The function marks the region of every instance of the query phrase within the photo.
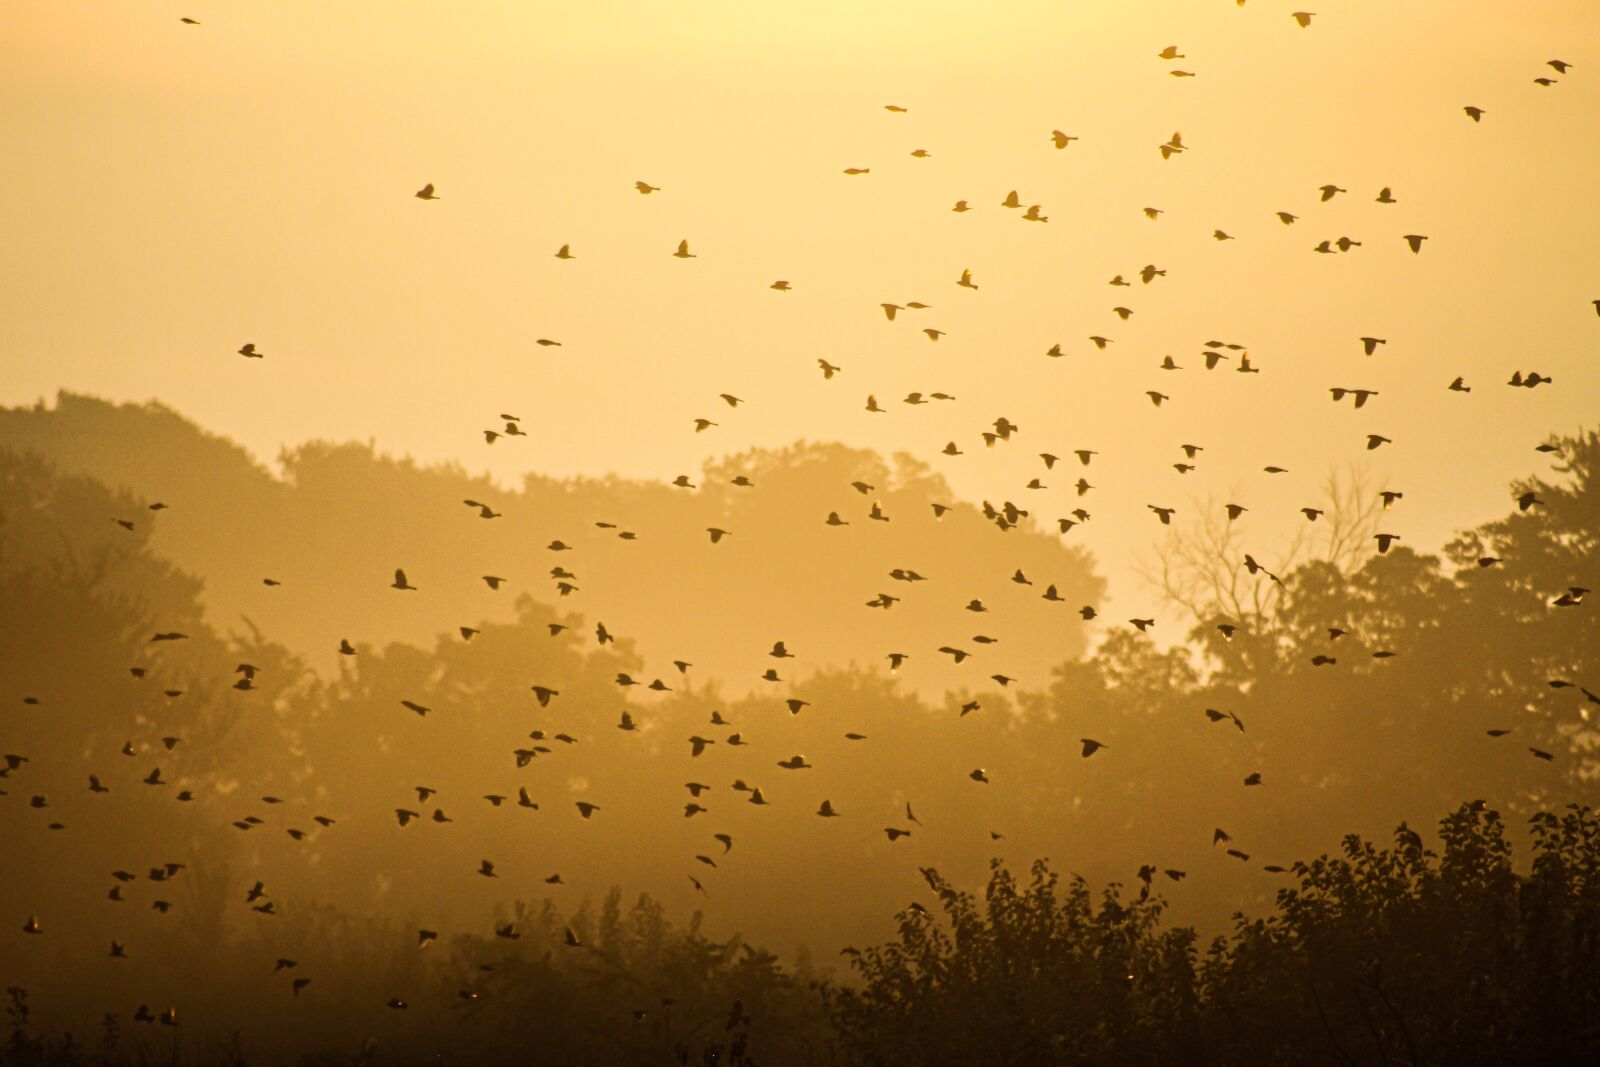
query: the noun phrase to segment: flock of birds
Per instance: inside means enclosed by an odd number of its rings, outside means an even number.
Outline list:
[[[1088,479],[1097,452],[1089,447],[1037,453],[1044,474],[1027,482],[1025,490],[1046,489],[1044,481],[1068,455],[1077,461],[1079,476],[1071,485],[1081,505],[1053,521],[1061,535],[1092,518],[1083,501],[1096,487]],[[1231,364],[1234,374],[1261,374],[1244,345],[1232,341],[1208,340],[1199,355],[1206,372]],[[421,820],[444,824],[454,821],[434,800],[437,791],[421,785],[415,788],[416,799],[397,804],[391,814],[401,829]],[[579,739],[565,732],[537,729],[506,754],[520,769],[552,751],[552,745],[575,745]],[[713,709],[708,716],[716,736],[693,735],[683,740],[690,765],[713,745],[736,748],[747,744],[742,731],[720,732],[734,726]],[[832,511],[816,517],[818,524],[830,528],[849,527],[854,521],[890,522],[873,485],[856,480],[850,487],[871,503],[859,516]],[[984,500],[982,514],[1001,531],[1013,529],[1030,516],[1030,510],[1006,499],[998,507]],[[703,802],[714,785],[697,779],[684,782],[683,818],[690,819],[713,814]],[[1004,446],[1021,436],[1023,429],[1002,415],[976,437],[986,449]],[[730,833],[714,832],[707,839],[719,846],[691,857],[706,871],[715,870],[736,844]],[[1379,391],[1347,384],[1328,387],[1332,401],[1364,411]],[[1046,225],[1050,220],[1041,204],[1026,204],[1014,189],[997,202],[1002,209],[1020,212],[1021,220]],[[481,430],[486,444],[527,436],[517,415],[501,413],[494,427]],[[240,892],[241,903],[266,917],[276,914],[275,904],[262,881]],[[28,756],[12,753],[0,758],[0,780],[21,784],[32,770]],[[912,835],[922,824],[908,802],[902,818],[880,829],[890,844]],[[272,972],[289,972],[288,991],[297,997],[312,984],[292,958],[276,958]],[[486,793],[481,800],[492,806],[540,807],[524,785],[514,793]],[[778,665],[798,658],[783,640],[774,641],[768,654],[775,663],[760,676],[764,683],[782,683]],[[559,681],[533,683],[529,689],[539,708],[560,710]],[[880,302],[879,306],[890,323],[902,322],[902,313],[918,314],[931,308],[926,302]],[[1343,235],[1321,240],[1311,247],[1318,254],[1345,254],[1364,243]],[[549,570],[556,592],[563,597],[578,591],[576,573],[559,564]],[[151,867],[145,879],[159,886],[181,876],[187,864],[170,862]],[[1176,447],[1183,455],[1171,465],[1181,474],[1192,472],[1204,446],[1184,441]],[[142,1004],[132,1017],[138,1022],[178,1025],[176,1008],[154,1011]],[[1516,371],[1506,385],[1530,389],[1551,383],[1551,378],[1536,370]],[[621,689],[638,686],[657,693],[672,688],[659,676],[647,682],[620,672],[614,682]],[[752,806],[769,804],[761,786],[739,778],[730,785]],[[1196,149],[1178,132],[1156,148],[1164,161]],[[124,887],[139,880],[132,871],[116,870],[106,899],[124,903]],[[900,401],[907,405],[956,402],[956,397],[940,392],[910,392]],[[934,650],[959,665],[979,654],[967,645],[951,643]],[[1246,725],[1231,711],[1208,708],[1203,710],[1211,724],[1230,724],[1243,733]],[[254,688],[258,667],[240,663],[232,687],[246,692]],[[1242,861],[1250,860],[1223,828],[1216,828],[1211,841]],[[148,788],[169,787],[159,767],[125,779]],[[805,756],[798,753],[776,763],[782,773],[797,774],[813,768]],[[1557,607],[1577,607],[1590,590],[1573,586],[1551,601]],[[1137,872],[1147,891],[1157,872],[1177,881],[1185,872],[1146,865]],[[1167,502],[1146,504],[1156,522],[1170,526],[1178,509]],[[826,797],[817,797],[816,817],[830,820],[850,817]],[[418,591],[404,568],[396,568],[389,588],[399,595]],[[1281,579],[1247,553],[1242,562],[1249,575],[1280,583]],[[1141,286],[1149,286],[1168,273],[1153,263],[1133,272]],[[489,504],[470,498],[462,502],[483,521],[503,517]],[[1558,58],[1548,62],[1555,75],[1533,79],[1542,86],[1553,86],[1572,66]],[[1374,357],[1386,339],[1365,335],[1352,341],[1366,357]],[[896,568],[887,575],[894,582],[913,584],[929,580],[914,569]],[[593,524],[623,540],[636,540],[638,533],[605,519]],[[31,914],[20,928],[29,936],[47,936],[49,923]],[[579,818],[587,820],[603,813],[602,805],[580,799],[573,804]],[[253,812],[231,823],[243,833],[265,825],[267,820]],[[846,368],[818,358],[819,373],[830,382],[846,374]],[[1048,140],[1058,150],[1066,150],[1081,138],[1053,129]],[[890,609],[903,598],[884,591],[866,603],[869,608]],[[1381,530],[1373,535],[1377,552],[1387,552],[1401,535]],[[1081,757],[1087,759],[1108,748],[1100,740],[1081,737]],[[1364,448],[1371,451],[1394,444],[1390,438],[1377,432],[1365,434]],[[695,434],[719,427],[720,423],[701,414],[688,417]],[[1422,253],[1427,234],[1397,234],[1415,255]],[[737,531],[711,526],[705,532],[713,546],[737,535]],[[513,921],[495,925],[495,936],[513,941],[522,935]],[[1319,187],[1320,202],[1327,202],[1349,191],[1331,182]],[[1571,681],[1552,680],[1552,687],[1577,687],[1590,702],[1600,705],[1600,695]],[[962,289],[977,290],[980,282],[966,268],[952,282]],[[418,201],[437,202],[443,198],[430,182],[414,192]],[[86,787],[95,794],[110,793],[107,778],[91,773]],[[898,670],[913,653],[893,650],[885,655],[890,671]],[[236,352],[241,358],[261,360],[268,356],[253,343],[245,343]],[[163,630],[150,639],[155,644],[182,642],[187,634]],[[980,597],[973,597],[964,607],[977,620],[990,611]],[[399,702],[403,709],[423,718],[433,709],[408,698]],[[791,695],[783,703],[790,715],[802,715],[809,702]],[[495,862],[484,858],[475,873],[486,880],[499,877]],[[1381,504],[1385,513],[1404,497],[1403,491],[1383,490]],[[418,929],[415,944],[424,949],[440,936],[434,929]],[[113,939],[107,955],[120,961],[130,957],[126,943]],[[686,238],[669,254],[683,261],[697,258]],[[616,728],[629,734],[639,728],[631,713],[623,710]],[[655,196],[663,189],[640,179],[633,184],[638,196]],[[1161,389],[1150,389],[1145,395],[1157,409],[1173,398]],[[33,811],[49,810],[48,795],[34,793],[26,804]],[[1393,188],[1383,187],[1373,199],[1380,205],[1398,204]],[[1219,622],[1217,629],[1229,640],[1244,623],[1240,620]],[[137,746],[131,739],[121,750],[125,757],[138,757],[156,746]],[[717,398],[731,411],[746,403],[742,397],[722,392]],[[565,944],[578,951],[588,948],[570,927],[564,931]],[[1531,491],[1516,499],[1521,511],[1540,506],[1541,502]],[[989,784],[989,771],[979,766],[966,775],[974,784]],[[1174,45],[1156,53],[1165,63],[1186,58]],[[1443,387],[1455,393],[1470,393],[1473,389],[1459,376]],[[1226,503],[1226,520],[1235,521],[1248,510],[1244,505]],[[1318,522],[1324,510],[1310,505],[1300,509],[1306,522]],[[1275,217],[1286,227],[1299,224],[1301,216],[1278,210]],[[321,830],[335,827],[336,818],[321,813],[311,818]],[[1018,586],[1033,586],[1035,581],[1018,568],[1009,577]],[[688,475],[679,475],[671,484],[688,492],[698,488]],[[594,630],[598,646],[615,639],[602,622]],[[1336,667],[1337,657],[1320,653],[1311,662],[1317,667]],[[159,739],[160,751],[171,752],[183,739],[165,735]],[[855,179],[872,174],[869,166],[850,166],[842,173]],[[574,551],[574,546],[557,538],[546,547],[556,554]],[[342,637],[337,650],[343,656],[358,656],[358,647]],[[737,1003],[727,1022],[730,1029],[748,1020]],[[1311,26],[1314,12],[1296,12],[1291,15],[1302,29]],[[1108,280],[1112,287],[1131,288],[1135,283],[1119,272]],[[1062,602],[1055,585],[1047,583],[1040,597],[1050,602]],[[498,589],[508,580],[497,574],[481,576],[490,590]],[[1471,122],[1481,122],[1487,112],[1478,106],[1462,109]],[[563,261],[577,258],[571,244],[563,244],[553,255]],[[1158,369],[1172,373],[1186,369],[1168,355]],[[163,914],[173,907],[171,900],[156,896],[150,906]],[[886,411],[875,395],[866,396],[865,410],[876,413]],[[998,671],[988,677],[1003,688],[1018,680]],[[1087,340],[1103,351],[1115,339],[1095,334]],[[952,439],[942,451],[945,456],[963,455],[962,445]],[[1142,632],[1155,626],[1155,619],[1137,618],[1128,621]],[[1077,612],[1084,621],[1098,617],[1094,605],[1082,605]],[[789,279],[774,279],[769,288],[781,293],[792,289]],[[930,342],[937,343],[945,332],[935,327],[921,328]],[[981,647],[995,644],[997,639],[979,633],[970,643]],[[172,796],[181,803],[197,799],[192,790],[178,790]],[[302,827],[284,828],[297,842],[312,832]],[[952,505],[933,503],[933,520],[943,518]],[[678,675],[686,675],[692,664],[682,659],[672,661]],[[129,668],[135,679],[144,679],[150,667],[138,664]],[[742,474],[731,480],[736,487],[753,488],[752,480]],[[1066,355],[1058,343],[1041,354],[1054,359]],[[270,808],[284,803],[283,798],[263,795],[260,802]],[[965,198],[950,209],[960,214],[975,209]],[[1119,304],[1112,311],[1125,322],[1134,311]],[[1370,654],[1381,660],[1397,655],[1394,649],[1378,649]],[[1547,761],[1555,758],[1551,752],[1530,748],[1531,756]],[[128,531],[137,528],[133,519],[118,517],[113,520]],[[469,642],[479,631],[461,625],[460,638]],[[844,735],[850,742],[866,742],[867,736],[854,730]],[[569,628],[563,623],[548,623],[551,638]],[[1262,784],[1259,771],[1243,780],[1247,788]],[[960,707],[961,716],[980,709],[975,699]],[[397,1010],[408,1008],[403,997],[393,997],[387,1004]],[[1144,216],[1157,221],[1163,210],[1146,206]],[[700,876],[689,874],[695,890],[707,892]],[[1195,77],[1195,72],[1172,68],[1172,77]],[[1285,469],[1270,465],[1263,469],[1269,475],[1286,475]],[[560,340],[538,338],[538,346],[558,347]],[[1212,234],[1218,242],[1234,239],[1219,228]],[[1330,642],[1346,635],[1343,629],[1329,628]],[[1501,561],[1487,556],[1477,562],[1489,568]],[[891,103],[884,110],[898,114],[908,109]],[[559,873],[544,880],[551,885],[562,884]],[[920,147],[910,154],[921,159],[930,153]],[[1496,728],[1488,733],[1499,738],[1511,731]],[[463,989],[462,998],[472,1001],[478,994]],[[166,510],[166,503],[149,504],[151,511]],[[63,822],[51,821],[49,829],[65,830]],[[1281,866],[1265,865],[1268,872],[1283,872]],[[183,18],[184,25],[199,26],[198,20]],[[1546,444],[1539,451],[1554,452],[1556,446]],[[39,705],[38,697],[27,697],[25,703]]]

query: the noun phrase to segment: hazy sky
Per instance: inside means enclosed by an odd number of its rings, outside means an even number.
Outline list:
[[[1508,509],[1507,480],[1542,464],[1531,448],[1547,432],[1594,422],[1600,409],[1600,198],[1595,116],[1600,115],[1600,7],[1591,2],[1329,3],[1301,30],[1286,3],[1176,0],[1142,2],[484,3],[101,3],[12,0],[0,36],[0,141],[10,162],[0,212],[0,404],[31,403],[64,387],[121,400],[158,399],[270,460],[285,443],[350,438],[514,481],[525,470],[670,478],[724,452],[823,438],[931,459],[964,499],[1013,499],[1047,522],[1075,507],[1076,464],[1045,473],[1037,453],[1095,448],[1089,524],[1069,534],[1100,557],[1118,606],[1142,614],[1160,605],[1127,568],[1161,531],[1145,505],[1173,505],[1186,517],[1206,495],[1247,505],[1250,541],[1269,549],[1333,467],[1359,461],[1406,497],[1384,526],[1419,548]],[[1205,340],[1245,344],[1260,375],[1201,369]],[[486,447],[480,434],[501,410],[523,415],[530,437]],[[1035,226],[999,204],[1013,187],[1051,221]],[[1362,411],[1329,401],[1330,385],[1379,390]],[[1023,432],[992,451],[978,437],[1000,415]],[[1173,472],[1181,442],[1205,446],[1195,474]],[[1346,234],[1364,243],[1343,255],[1315,255],[1313,245]],[[1555,378],[1535,391],[1503,385],[1517,368]],[[954,393],[956,402],[903,406],[911,391]],[[1534,84],[1555,57],[1574,65],[1554,86]],[[1188,150],[1164,162],[1157,148],[1177,130]],[[931,304],[886,322],[880,302]],[[1169,272],[1146,287],[1134,275],[1148,262]],[[258,362],[233,355],[248,340],[268,355]],[[1407,251],[1405,233],[1429,236],[1420,256]],[[1358,336],[1389,341],[1364,358]],[[1052,129],[1082,138],[1058,152]],[[819,356],[845,369],[825,383]],[[1324,182],[1349,191],[1320,204]],[[1368,454],[1367,432],[1394,441]],[[698,259],[671,258],[685,237]],[[954,285],[969,267],[979,290]],[[442,199],[413,198],[430,181]]]

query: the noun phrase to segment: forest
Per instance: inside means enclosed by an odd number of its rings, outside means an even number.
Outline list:
[[[1588,429],[1547,439],[1497,519],[1460,533],[1440,555],[1369,547],[1358,473],[1333,485],[1326,538],[1245,574],[1242,544],[1217,526],[1178,530],[1162,562],[1165,636],[1095,615],[1105,589],[1090,560],[1024,518],[1009,530],[956,503],[934,543],[909,520],[866,532],[845,559],[795,521],[866,480],[895,515],[927,514],[947,489],[914,462],[820,444],[743,454],[695,476],[721,485],[744,473],[757,488],[688,498],[656,484],[531,479],[516,492],[353,444],[302,446],[271,471],[167,409],[63,395],[55,406],[0,412],[0,963],[9,1027],[2,1063],[342,1062],[912,1064],[1584,1062],[1600,1052],[1600,841],[1593,714],[1600,705],[1600,630],[1591,599],[1600,533],[1600,434]],[[910,565],[957,591],[998,570],[1028,575],[998,637],[1016,681],[921,654],[960,623],[960,595],[883,617],[888,647],[850,647],[861,629],[835,620],[839,601],[922,594],[887,574]],[[688,535],[735,508],[742,536],[722,610],[707,611]],[[565,537],[575,551],[548,555],[570,577],[481,585],[492,559]],[[596,523],[623,513],[645,533],[628,545]],[[672,606],[692,603],[710,631],[682,632]],[[917,647],[914,673],[882,662],[892,647]],[[451,524],[493,528],[489,541],[448,535]],[[384,596],[397,566],[419,590]]]

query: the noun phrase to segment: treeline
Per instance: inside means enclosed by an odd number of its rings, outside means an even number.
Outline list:
[[[983,885],[993,856],[1019,869],[1048,856],[1093,884],[1133,884],[1146,866],[1167,892],[1173,926],[1209,932],[1273,908],[1291,857],[1317,853],[1344,832],[1369,838],[1476,796],[1507,815],[1513,844],[1532,812],[1597,801],[1594,714],[1600,711],[1600,620],[1594,611],[1600,514],[1600,434],[1555,439],[1555,472],[1511,487],[1507,517],[1463,534],[1440,559],[1406,548],[1285,568],[1260,608],[1201,599],[1187,643],[1163,649],[1132,629],[1110,626],[1090,656],[1037,640],[1029,655],[1055,663],[1051,685],[997,684],[969,663],[940,700],[906,688],[885,663],[821,666],[756,653],[781,681],[726,689],[633,634],[553,598],[501,591],[492,615],[417,615],[428,641],[371,641],[352,629],[350,652],[315,667],[254,614],[231,624],[206,601],[207,582],[159,548],[163,495],[76,473],[35,448],[0,448],[0,987],[28,989],[32,1033],[89,1035],[112,1012],[125,1036],[179,1033],[192,1051],[238,1028],[244,1046],[274,1056],[292,1028],[314,1048],[349,1052],[349,1034],[376,1035],[386,1056],[442,1029],[439,1005],[458,999],[461,1013],[499,1011],[495,959],[456,957],[450,945],[545,959],[562,989],[584,985],[562,970],[583,961],[617,998],[619,1036],[732,1051],[731,999],[742,998],[757,1028],[787,1017],[718,975],[767,966],[792,986],[793,1044],[763,1046],[768,1064],[821,1056],[824,1014],[862,1050],[869,1036],[814,988],[871,990],[870,975],[845,971],[838,947],[871,944],[935,869],[951,888]],[[658,983],[635,957],[607,971],[589,948],[622,951],[602,929],[605,886],[647,894],[660,915],[703,915],[696,929],[638,935],[699,963]],[[385,574],[361,583],[362,617],[414,610]],[[314,597],[299,624],[342,632],[344,599]],[[131,1025],[138,1005],[177,1011],[178,1027]],[[547,1026],[588,1015],[553,991]],[[1372,1057],[1341,1022],[1333,1028],[1352,1063]],[[419,951],[419,929],[440,935]]]
[[[991,668],[1019,677],[1044,676],[1057,661],[1086,652],[1091,634],[1074,609],[1101,601],[1105,587],[1087,552],[1055,536],[1052,517],[999,538],[978,507],[956,501],[938,473],[906,453],[892,457],[821,441],[740,453],[685,476],[686,486],[616,477],[558,479],[531,472],[511,490],[453,464],[427,465],[382,454],[370,443],[313,441],[285,451],[270,472],[234,442],[207,433],[161,404],[123,405],[63,392],[52,405],[0,410],[0,446],[39,454],[64,476],[84,476],[168,509],[153,514],[134,507],[125,514],[158,555],[206,582],[199,596],[213,620],[247,617],[312,668],[331,673],[341,637],[382,647],[394,642],[427,646],[435,635],[483,620],[510,621],[519,594],[567,608],[634,640],[659,673],[678,658],[694,664],[694,679],[719,679],[734,694],[758,690],[770,642],[783,637],[812,663],[876,665],[891,649],[919,650],[899,676],[922,694],[938,694],[971,674],[930,651],[969,628],[963,605],[976,595],[995,599],[987,631],[1000,640]],[[419,591],[407,602],[383,595],[396,567],[405,568]],[[907,566],[937,578],[914,589],[887,576]],[[897,611],[868,611],[863,605],[884,591],[903,597]],[[1038,588],[1004,585],[1015,568],[1026,570]],[[764,643],[747,631],[751,618],[772,629]],[[832,511],[853,525],[835,530],[822,522]],[[486,588],[483,574],[507,579],[501,592]],[[733,532],[714,546],[707,535],[712,526]],[[1062,603],[1040,599],[1047,585],[1055,585]],[[875,504],[889,522],[866,518]],[[936,520],[933,503],[951,508]]]
[[[864,950],[847,949],[853,974],[831,981],[805,964],[786,970],[769,953],[668,923],[649,897],[624,910],[614,891],[599,912],[564,920],[549,908],[516,914],[517,940],[462,936],[392,967],[388,986],[408,989],[371,1033],[358,1036],[325,1009],[309,1027],[298,1002],[258,1008],[294,1019],[296,1051],[263,1055],[236,1040],[185,1046],[156,1006],[143,1021],[108,1015],[92,1039],[50,1032],[25,989],[8,989],[9,1037],[0,1058],[8,1066],[181,1062],[688,1064],[843,1064],[882,1067],[943,1063],[1070,1064],[1479,1064],[1592,1062],[1600,1053],[1600,814],[1581,806],[1532,816],[1532,862],[1519,874],[1500,814],[1474,801],[1442,820],[1438,852],[1402,823],[1387,848],[1350,834],[1339,853],[1292,865],[1269,915],[1236,918],[1232,932],[1205,943],[1192,927],[1166,926],[1164,891],[1181,892],[1166,871],[1142,870],[1135,889],[1063,878],[1042,860],[1023,875],[996,861],[981,897],[926,869],[926,897],[898,913],[898,937]],[[386,932],[326,914],[308,931],[382,957]],[[380,992],[369,981],[336,996]]]

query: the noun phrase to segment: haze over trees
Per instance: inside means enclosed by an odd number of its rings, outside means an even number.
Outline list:
[[[1510,849],[1531,814],[1593,799],[1600,628],[1580,584],[1593,570],[1600,515],[1600,435],[1557,438],[1548,471],[1509,488],[1507,517],[1462,534],[1441,559],[1398,546],[1347,565],[1312,558],[1283,576],[1268,610],[1236,618],[1227,637],[1206,604],[1187,641],[1164,648],[1130,627],[1106,625],[1092,653],[1075,653],[1088,628],[1065,604],[1034,655],[1058,654],[1048,676],[1002,687],[969,668],[943,696],[914,692],[875,654],[817,656],[792,633],[827,631],[826,617],[732,640],[783,672],[779,687],[672,669],[674,642],[623,631],[598,644],[596,616],[529,582],[461,602],[461,632],[373,643],[358,628],[388,597],[419,596],[448,581],[425,565],[407,571],[419,594],[385,590],[391,547],[353,535],[333,554],[357,604],[333,598],[324,646],[350,634],[354,655],[318,655],[280,642],[256,606],[322,573],[286,552],[279,588],[230,577],[253,610],[207,595],[213,576],[188,567],[230,557],[231,526],[188,525],[182,568],[155,548],[193,490],[176,474],[138,473],[163,487],[159,501],[39,437],[0,454],[0,686],[7,765],[0,851],[21,859],[0,882],[0,911],[40,918],[49,936],[7,932],[7,978],[28,993],[30,1031],[90,1033],[102,1012],[180,1003],[190,1030],[292,1052],[238,1011],[239,998],[278,997],[296,976],[342,993],[305,1035],[336,1035],[342,1019],[394,1037],[389,997],[446,1003],[448,984],[514,999],[557,982],[583,1025],[604,1029],[602,1002],[629,1013],[665,996],[688,1006],[630,1032],[644,1042],[688,1035],[687,1017],[763,988],[762,1020],[739,1031],[781,1063],[802,1046],[888,1063],[881,1049],[947,1041],[960,1012],[916,1000],[890,1013],[871,1007],[948,952],[977,953],[976,933],[940,943],[922,911],[906,913],[902,945],[855,975],[835,953],[882,939],[885,919],[915,899],[936,914],[967,886],[1022,895],[1016,922],[1066,923],[1067,957],[1107,952],[1078,942],[1096,928],[1174,983],[1084,1047],[1024,1029],[1062,1062],[1153,1055],[1219,1025],[1254,1055],[1292,1037],[1273,1020],[1306,1007],[1271,1000],[1271,982],[1246,978],[1241,959],[1305,968],[1304,901],[1351,893],[1326,865],[1274,873],[1352,833],[1380,841],[1399,818],[1420,829],[1467,796],[1480,802],[1446,827],[1442,856],[1483,849],[1501,875],[1471,868],[1479,913],[1506,915]],[[1433,879],[1409,835],[1395,856],[1349,855],[1402,909]],[[451,474],[327,448],[397,478],[384,506],[404,514]],[[350,520],[342,489],[279,505],[324,538]],[[209,491],[291,501],[299,491],[233,462]],[[1027,534],[975,523],[968,567],[994,569],[992,543],[1026,545]],[[1408,1039],[1388,1021],[1363,1038],[1350,1017],[1329,1022],[1333,1039],[1393,1049]],[[568,486],[570,525],[612,506],[614,486]],[[1269,923],[1240,925],[1220,957],[1200,950],[1236,910]],[[602,956],[532,954],[570,928]],[[437,930],[450,962],[417,963],[416,928]],[[1366,995],[1332,983],[1323,1011],[1360,1012]],[[1058,918],[1040,895],[1063,868],[1076,873]],[[1411,1031],[1409,1040],[1455,1051],[1477,1037]],[[1352,918],[1323,950],[1358,954]],[[611,1047],[580,1028],[560,1031],[571,1049]],[[513,1025],[485,1001],[479,1012],[499,1042]],[[1034,890],[1013,890],[1007,873],[1038,861]],[[1145,867],[1155,871],[1156,896],[1125,899]],[[772,660],[766,650],[778,633],[804,660]],[[1558,832],[1581,853],[1586,815]],[[116,939],[130,957],[108,972],[104,947]],[[1102,884],[1123,885],[1120,904],[1093,903]],[[284,526],[256,530],[264,545],[294,539]],[[1581,878],[1561,908],[1591,906]],[[775,765],[797,751],[812,766],[793,772]],[[1058,996],[1044,977],[1020,997]],[[666,692],[615,683],[661,677]],[[1501,954],[1483,967],[1537,967]],[[298,617],[301,640],[327,619]],[[773,479],[771,457],[743,461]],[[542,708],[530,685],[558,691]],[[975,923],[968,898],[954,929]],[[691,758],[689,737],[714,741]],[[884,826],[913,831],[891,845]],[[1086,760],[1081,737],[1105,746]],[[471,973],[486,952],[497,970]],[[496,877],[472,876],[486,856]]]
[[[864,603],[884,591],[910,596],[888,573],[916,561],[948,594],[908,598],[912,610],[888,610],[874,621],[891,647],[936,648],[965,626],[963,591],[982,588],[992,570],[990,527],[971,505],[958,505],[941,479],[910,456],[885,457],[835,444],[809,443],[730,456],[691,476],[695,490],[612,477],[563,481],[530,474],[510,492],[452,466],[425,467],[381,454],[370,444],[313,442],[284,451],[275,476],[238,447],[157,404],[125,406],[64,392],[54,404],[0,411],[0,441],[44,452],[61,469],[171,502],[142,535],[177,565],[206,579],[201,599],[213,617],[232,625],[246,615],[311,665],[332,669],[343,633],[378,647],[395,640],[427,645],[445,620],[511,620],[516,597],[528,593],[566,611],[571,604],[629,638],[695,664],[692,678],[715,678],[739,694],[768,666],[762,641],[749,639],[749,619],[759,618],[816,662],[875,666],[891,648],[861,648],[855,625],[841,622],[840,604]],[[1085,551],[1024,528],[1004,542],[1006,562],[1034,577],[1037,588],[1017,588],[984,623],[1000,641],[1011,675],[1037,675],[1087,648],[1089,630],[1038,595],[1052,583],[1068,606],[1100,602],[1104,587]],[[919,651],[902,674],[934,696],[965,679],[945,658]],[[890,522],[861,522],[845,553],[820,520],[830,511],[862,508],[879,501]],[[400,565],[425,592],[419,605],[368,595]],[[479,576],[504,570],[509,559],[519,563],[503,590],[488,590]],[[549,569],[559,565],[578,574],[564,597]],[[736,530],[723,544],[708,544],[707,526]],[[499,517],[482,521],[466,499],[485,503]],[[941,521],[932,516],[935,502],[953,506]],[[284,582],[282,588],[263,589],[265,576]],[[546,551],[559,538],[573,551]],[[730,484],[743,474],[751,487]]]

